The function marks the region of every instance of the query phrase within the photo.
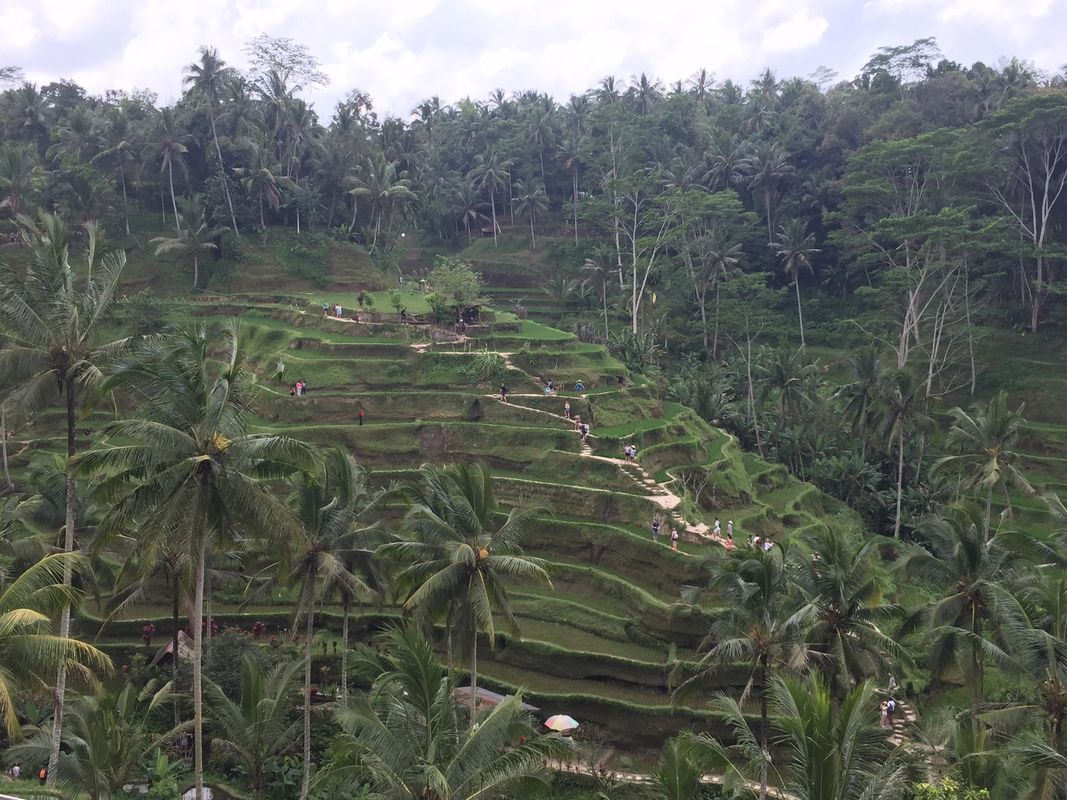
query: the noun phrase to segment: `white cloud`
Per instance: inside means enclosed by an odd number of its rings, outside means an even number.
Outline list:
[[[356,86],[372,94],[379,111],[407,115],[420,99],[436,94],[449,103],[465,95],[484,98],[494,88],[543,90],[560,99],[591,86],[608,73],[625,80],[644,71],[669,83],[702,68],[745,82],[767,65],[783,76],[809,73],[821,63],[837,69],[844,75],[878,47],[934,34],[949,58],[995,62],[1002,54],[1034,59],[1042,69],[1057,69],[1067,47],[1067,0],[869,0],[861,5],[853,0],[548,0],[538,3],[503,0],[303,0],[186,0],[179,6],[159,0],[0,0],[0,63],[13,62],[38,82],[70,76],[95,93],[110,88],[151,87],[165,102],[180,95],[182,66],[195,59],[198,45],[213,44],[230,64],[245,66],[243,43],[261,32],[293,38],[312,48],[332,82],[312,96],[322,117],[328,120],[334,102]]]

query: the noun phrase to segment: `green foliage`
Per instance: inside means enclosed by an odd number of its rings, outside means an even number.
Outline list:
[[[428,277],[429,284],[441,304],[448,309],[459,312],[483,302],[481,278],[469,262],[450,256],[437,255],[435,259],[434,266]]]
[[[988,789],[965,786],[961,786],[951,778],[945,777],[934,783],[928,783],[924,782],[916,784],[912,796],[913,800],[989,800],[990,794]]]
[[[280,238],[274,245],[274,254],[279,263],[283,265],[289,275],[295,278],[309,281],[313,287],[320,288],[325,285],[326,275],[326,259],[329,246],[329,239],[323,235],[315,234],[306,234],[299,237],[287,235]]]

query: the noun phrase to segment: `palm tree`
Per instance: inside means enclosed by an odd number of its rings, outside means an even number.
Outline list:
[[[850,423],[853,434],[860,436],[861,446],[861,459],[866,460],[866,452],[872,420],[876,406],[878,385],[881,378],[881,361],[876,350],[872,348],[865,348],[847,357],[845,362],[848,373],[849,382],[844,384],[835,392],[835,396],[845,402],[844,414]]]
[[[490,150],[478,156],[474,168],[468,173],[468,177],[473,181],[480,192],[490,194],[491,219],[493,230],[494,246],[497,246],[497,234],[498,228],[495,205],[495,194],[507,183],[508,171],[511,165],[510,161],[499,159],[494,151]]]
[[[816,673],[804,678],[778,677],[770,684],[771,706],[775,727],[783,733],[775,745],[784,755],[780,778],[782,796],[808,800],[894,800],[910,795],[911,782],[905,759],[893,751],[884,731],[875,724],[871,709],[876,706],[876,695],[869,683],[855,687],[838,706],[820,675]],[[768,754],[759,748],[738,703],[725,695],[719,695],[712,705],[724,717],[736,743],[729,747],[706,735],[685,737],[691,756],[726,774],[726,789],[746,794],[754,788],[755,778],[768,768]]]
[[[18,143],[9,141],[0,146],[0,188],[6,192],[6,196],[0,204],[0,210],[6,210],[13,214],[20,213],[24,197],[32,190],[36,164],[29,151]]]
[[[452,627],[462,623],[470,645],[471,725],[476,715],[478,633],[484,634],[492,648],[495,644],[494,610],[502,615],[514,633],[518,633],[517,621],[511,611],[505,586],[507,579],[536,580],[551,586],[545,560],[522,555],[520,545],[523,534],[539,508],[511,508],[504,523],[496,527],[497,504],[489,472],[481,465],[457,465],[444,469],[424,464],[419,485],[412,487],[413,501],[404,524],[411,539],[382,545],[379,554],[406,565],[394,576],[397,585],[409,593],[404,607],[433,615],[447,609],[446,627],[450,641]]]
[[[715,310],[714,333],[712,347],[712,357],[717,360],[719,351],[719,332],[721,287],[732,268],[736,266],[743,252],[741,243],[736,241],[731,231],[725,226],[716,225],[696,239],[693,245],[695,260],[701,268],[697,277],[701,289],[699,302],[704,336],[704,348],[708,349],[708,340],[705,297],[707,288],[711,285],[715,287]]]
[[[905,456],[905,440],[914,431],[928,430],[934,424],[925,413],[925,396],[911,374],[902,369],[883,377],[879,391],[878,432],[889,450],[895,440],[898,452],[898,461],[894,537],[899,538],[902,519],[903,475]]]
[[[769,245],[774,243],[773,211],[775,194],[778,186],[784,178],[794,171],[788,162],[788,156],[778,145],[771,142],[759,142],[751,152],[741,163],[742,171],[748,175],[748,186],[754,191],[762,192],[766,217]]]
[[[310,785],[311,757],[311,678],[315,612],[318,599],[336,586],[348,597],[370,594],[372,589],[348,569],[354,538],[363,533],[358,527],[359,501],[365,481],[362,471],[351,456],[339,450],[330,450],[325,459],[321,475],[303,477],[295,492],[296,514],[301,524],[301,534],[294,540],[283,540],[281,544],[284,556],[278,567],[283,579],[297,588],[294,625],[303,617],[306,621],[305,638],[303,726],[303,774],[300,798],[306,800]]]
[[[130,128],[128,115],[119,109],[110,115],[108,127],[100,138],[101,149],[89,162],[111,161],[118,169],[123,199],[125,233],[130,236],[126,171],[133,171],[139,163],[138,156],[140,149],[133,137],[133,133]]]
[[[639,115],[646,115],[660,98],[663,86],[660,81],[654,78],[650,79],[645,73],[641,73],[639,77],[634,77],[631,89],[633,95],[634,107]]]
[[[803,320],[799,282],[799,275],[802,269],[812,272],[810,256],[821,251],[814,247],[814,235],[808,233],[806,224],[797,219],[792,219],[789,224],[780,226],[778,239],[772,242],[771,246],[781,259],[783,270],[787,277],[791,278],[796,292],[801,343],[801,349],[805,347]]]
[[[1021,404],[1014,412],[1009,409],[1007,392],[1002,390],[989,400],[984,408],[975,406],[969,413],[957,406],[949,411],[953,419],[945,444],[958,453],[941,458],[934,466],[934,470],[950,468],[961,472],[963,489],[985,491],[985,531],[988,536],[991,523],[991,507],[994,490],[999,488],[1003,492],[1008,515],[1012,509],[1009,486],[1020,489],[1030,495],[1034,494],[1034,489],[1014,464],[1019,457],[1015,449],[1022,429],[1026,423],[1023,413],[1026,404]]]
[[[525,797],[548,783],[548,759],[558,759],[569,750],[564,740],[555,735],[539,735],[519,696],[509,696],[481,716],[476,727],[463,726],[451,678],[437,663],[432,647],[413,627],[388,631],[381,656],[366,645],[360,647],[358,671],[372,683],[369,691],[358,696],[336,712],[342,732],[333,751],[332,762],[324,777],[326,784],[351,780],[369,781],[374,798],[424,798],[428,800],[476,800],[489,797]]]
[[[101,689],[96,694],[78,697],[67,710],[64,737],[65,749],[59,761],[57,778],[60,782],[80,788],[93,800],[108,800],[125,797],[124,787],[137,782],[146,756],[170,745],[186,725],[179,725],[161,732],[153,717],[159,708],[170,702],[173,687],[169,683],[159,688],[152,680],[141,691],[129,682],[118,692]],[[26,763],[40,763],[48,756],[49,737],[46,731],[41,731],[12,752]]]
[[[759,711],[758,747],[763,756],[759,779],[761,800],[766,798],[769,774],[771,689],[774,678],[781,669],[798,670],[808,661],[808,654],[800,632],[790,615],[792,587],[792,578],[786,565],[784,545],[778,545],[769,551],[736,549],[714,567],[707,589],[722,593],[727,611],[713,623],[701,647],[704,653],[694,674],[686,675],[680,667],[673,677],[681,679],[673,692],[677,700],[685,699],[706,686],[713,685],[721,670],[743,663],[752,667],[740,699],[744,702],[754,695]],[[690,587],[683,597],[687,600],[695,600],[700,591]]]
[[[545,294],[555,302],[558,308],[561,322],[567,305],[574,296],[578,283],[561,272],[554,275],[543,287]]]
[[[514,188],[516,195],[515,200],[517,204],[517,209],[520,214],[528,214],[530,223],[531,249],[536,249],[536,243],[534,231],[535,218],[545,211],[548,207],[548,199],[542,186],[535,181],[529,190],[521,181],[515,181]]]
[[[108,670],[112,665],[110,659],[93,646],[69,637],[53,635],[50,630],[55,616],[79,601],[82,594],[71,587],[67,577],[83,561],[76,553],[57,553],[48,556],[30,566],[0,591],[0,719],[4,732],[10,740],[21,737],[21,729],[14,703],[20,689],[41,686],[43,675],[62,670],[64,677],[69,670],[90,678],[93,670]],[[51,760],[51,746],[47,751]]]
[[[110,474],[115,477],[101,491],[109,507],[101,524],[103,531],[123,531],[136,521],[144,537],[166,535],[183,544],[194,572],[192,622],[193,634],[194,773],[198,800],[203,798],[203,696],[202,673],[205,579],[209,551],[242,530],[250,534],[295,535],[298,527],[287,509],[264,480],[308,468],[313,464],[312,451],[304,444],[283,436],[247,433],[247,421],[252,409],[254,383],[246,365],[238,323],[230,323],[217,332],[192,324],[165,338],[148,342],[140,353],[119,368],[107,384],[109,388],[135,390],[141,398],[138,416],[113,422],[104,430],[104,440],[98,448],[81,454],[78,467],[88,474]]]
[[[604,322],[605,340],[609,335],[607,289],[612,277],[616,274],[617,266],[613,252],[608,247],[595,247],[593,255],[585,260],[582,269],[593,274],[600,286]]]
[[[183,83],[188,89],[192,97],[196,98],[206,106],[211,128],[212,138],[219,164],[219,171],[234,233],[239,234],[223,158],[216,128],[216,109],[220,104],[233,72],[218,55],[217,50],[212,47],[200,47],[200,60],[186,66]]]
[[[236,760],[244,769],[253,798],[258,800],[263,796],[267,769],[273,760],[292,750],[299,723],[289,719],[294,706],[296,677],[301,665],[300,660],[278,663],[269,673],[265,673],[261,660],[249,654],[242,659],[240,697],[233,699],[211,681],[206,682],[211,704],[211,713],[217,732],[212,740],[213,749],[226,757]]]
[[[578,181],[581,152],[583,141],[580,134],[572,133],[565,136],[559,147],[559,154],[563,161],[563,166],[571,171],[572,177],[572,207],[575,244],[578,244]]]
[[[284,179],[279,175],[280,167],[271,160],[268,148],[262,143],[250,143],[249,167],[234,168],[234,173],[241,181],[242,186],[246,192],[257,196],[261,231],[266,229],[264,210],[264,205],[269,205],[272,210],[277,210],[280,206],[282,197],[281,188],[284,184]]]
[[[468,236],[468,243],[472,242],[471,225],[479,226],[485,216],[483,212],[484,204],[479,198],[471,181],[467,179],[459,179],[451,186],[451,208],[461,219]]]
[[[179,226],[178,234],[173,237],[154,237],[149,243],[156,245],[155,256],[175,254],[178,259],[191,259],[193,264],[193,289],[198,288],[199,278],[199,256],[219,251],[218,241],[228,230],[222,227],[210,227],[205,220],[198,196],[194,196],[184,207],[189,216],[187,227],[183,229]]]
[[[929,659],[933,674],[938,677],[950,666],[962,648],[969,657],[963,666],[970,692],[970,712],[972,733],[977,734],[980,708],[984,698],[984,664],[987,657],[1008,661],[1002,646],[1023,615],[1011,591],[1012,585],[1030,562],[1024,557],[1029,544],[1028,537],[1007,532],[985,535],[981,517],[972,510],[958,505],[947,508],[941,515],[924,520],[918,528],[925,538],[925,547],[914,547],[901,562],[900,569],[908,576],[921,578],[947,592],[906,619],[905,632],[924,623],[934,644]]]
[[[805,601],[793,616],[792,621],[804,634],[811,657],[828,676],[830,689],[835,700],[842,700],[850,689],[877,675],[888,656],[903,664],[911,663],[908,654],[893,638],[882,631],[881,624],[900,615],[901,607],[883,602],[883,582],[875,573],[871,555],[877,545],[876,538],[858,544],[835,529],[825,529],[807,539],[812,556],[803,562],[802,579],[798,582]]]
[[[174,186],[173,173],[175,163],[184,173],[186,166],[183,158],[187,151],[188,134],[179,131],[175,108],[165,108],[160,111],[154,136],[154,141],[149,144],[142,155],[142,160],[146,162],[150,159],[159,159],[161,173],[165,171],[167,175],[176,227],[180,230],[181,226]]]
[[[8,335],[0,355],[0,372],[15,386],[3,401],[19,415],[31,413],[59,398],[65,402],[67,459],[66,500],[63,552],[73,552],[75,544],[76,483],[69,461],[77,452],[77,414],[80,396],[100,383],[102,367],[126,346],[127,340],[100,343],[101,330],[107,323],[125,258],[123,251],[102,253],[99,247],[98,230],[94,225],[86,225],[87,239],[82,265],[73,265],[68,229],[58,217],[42,213],[39,226],[25,216],[18,219],[23,236],[31,249],[31,260],[24,273],[7,267],[0,271],[0,328]],[[55,686],[56,703],[50,763],[53,768],[59,753],[66,675],[64,666],[60,663]],[[67,608],[60,613],[59,637],[69,637],[71,611]],[[71,578],[69,571],[64,580],[69,587]]]
[[[368,159],[365,175],[360,184],[351,193],[356,196],[365,196],[370,198],[372,216],[374,220],[374,234],[370,250],[374,252],[381,232],[383,219],[388,219],[390,229],[392,226],[392,210],[412,205],[417,199],[405,172],[398,171],[398,162],[387,162],[384,158]]]

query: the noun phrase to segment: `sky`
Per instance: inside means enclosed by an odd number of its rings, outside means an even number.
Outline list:
[[[213,45],[232,66],[247,67],[243,44],[260,33],[290,37],[307,46],[319,60],[330,84],[307,93],[322,118],[329,119],[335,103],[355,87],[371,94],[378,114],[392,113],[407,119],[419,101],[437,94],[445,105],[466,96],[484,100],[493,89],[546,91],[561,102],[610,74],[627,82],[643,71],[668,83],[689,78],[699,68],[746,84],[767,66],[780,77],[807,76],[823,65],[835,70],[841,79],[853,78],[878,46],[907,44],[920,37],[935,36],[945,56],[968,65],[978,60],[994,65],[1003,58],[1017,56],[1044,71],[1057,72],[1067,61],[1067,0],[539,0],[181,0],[0,0],[0,66],[19,65],[28,79],[39,84],[70,78],[95,94],[110,88],[148,88],[166,105],[180,97],[182,67],[195,59],[200,45]]]

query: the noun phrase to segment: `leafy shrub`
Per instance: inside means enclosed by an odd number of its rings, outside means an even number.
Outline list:
[[[309,234],[302,237],[287,236],[278,241],[274,247],[275,257],[292,277],[308,281],[318,289],[326,285],[326,257],[328,250],[328,239],[322,234]]]
[[[164,316],[163,303],[149,291],[145,290],[125,300],[120,308],[120,314],[122,321],[140,335],[148,335],[160,332],[164,326]]]

